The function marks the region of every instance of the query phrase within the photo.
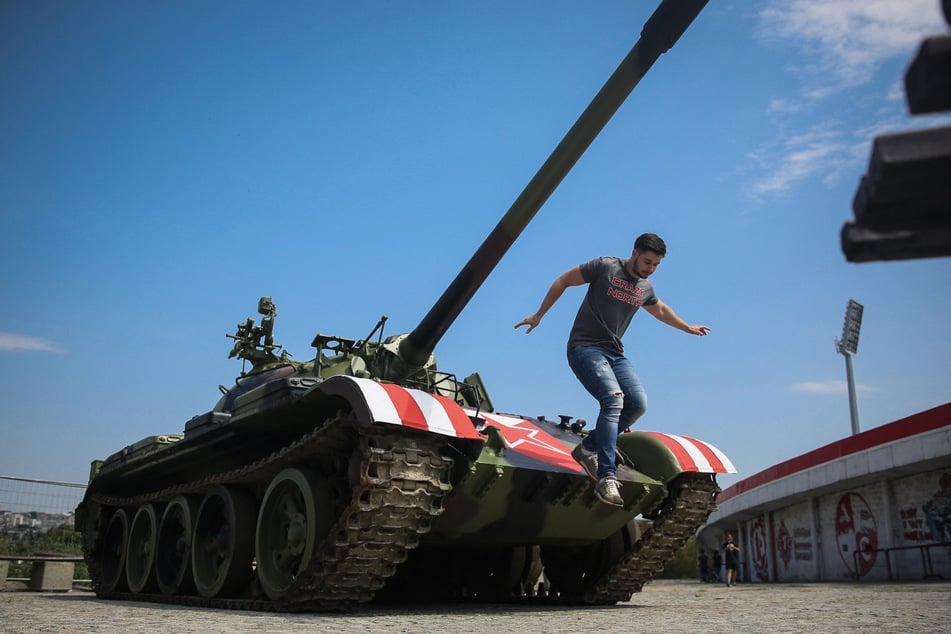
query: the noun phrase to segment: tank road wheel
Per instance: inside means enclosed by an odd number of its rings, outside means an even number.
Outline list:
[[[205,598],[233,596],[245,589],[253,577],[252,562],[252,546],[254,530],[255,504],[250,495],[241,488],[232,486],[219,486],[206,495],[197,512],[192,547],[191,561],[194,581],[199,594]]]
[[[164,511],[159,527],[155,565],[156,580],[160,592],[166,595],[189,594],[195,589],[191,573],[191,553],[193,529],[196,514],[197,502],[190,497],[180,496],[171,500]]]
[[[262,588],[271,600],[277,600],[292,588],[298,576],[310,562],[316,545],[327,535],[335,519],[332,512],[332,490],[327,480],[306,469],[288,468],[278,474],[271,482],[264,496],[258,517],[256,539],[257,573]]]
[[[103,592],[121,591],[125,589],[125,569],[126,547],[129,535],[129,521],[128,514],[122,509],[117,509],[111,517],[102,541],[101,550],[101,583]]]
[[[585,599],[585,595],[595,589],[598,582],[625,553],[626,536],[625,527],[610,536],[600,541],[585,546],[575,547],[541,547],[541,556],[545,574],[551,585],[551,590],[563,598],[573,602],[592,602]]]
[[[137,593],[146,589],[150,580],[155,557],[158,522],[158,517],[156,509],[152,504],[145,504],[139,508],[133,518],[129,532],[127,551],[125,562],[125,570],[130,591]]]

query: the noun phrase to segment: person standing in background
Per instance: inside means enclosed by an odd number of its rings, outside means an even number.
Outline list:
[[[721,575],[720,571],[722,566],[722,555],[719,549],[714,549],[712,556],[712,580],[717,583],[721,582]]]
[[[727,575],[726,582],[726,586],[735,586],[738,566],[740,549],[734,542],[732,534],[727,533],[726,541],[722,549],[724,553]]]

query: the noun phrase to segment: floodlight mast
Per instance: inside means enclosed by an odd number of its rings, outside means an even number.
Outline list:
[[[859,424],[856,395],[852,362],[852,356],[857,353],[857,349],[862,317],[864,306],[850,298],[846,310],[841,340],[835,340],[836,350],[845,357],[852,432],[853,436],[859,433]]]

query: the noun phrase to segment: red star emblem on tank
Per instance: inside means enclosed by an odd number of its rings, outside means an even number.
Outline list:
[[[526,420],[508,416],[492,414],[483,414],[486,424],[498,428],[506,442],[508,448],[529,457],[573,472],[580,473],[581,469],[577,462],[572,458],[567,447],[545,431]]]

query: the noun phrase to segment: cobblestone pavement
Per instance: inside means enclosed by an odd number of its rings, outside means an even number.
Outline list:
[[[582,608],[463,604],[399,605],[372,605],[348,614],[291,614],[226,611],[131,602],[99,601],[90,592],[74,591],[67,593],[0,592],[0,633],[166,632],[170,633],[331,631],[336,632],[434,632],[445,633],[499,631],[520,633],[579,632],[594,628],[611,632],[771,632],[896,632],[947,632],[951,621],[951,582],[892,583],[756,584],[731,587],[682,581],[658,581],[648,585],[629,602],[610,607]]]

